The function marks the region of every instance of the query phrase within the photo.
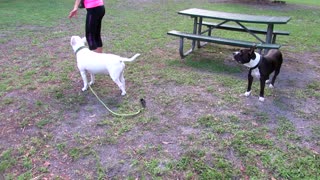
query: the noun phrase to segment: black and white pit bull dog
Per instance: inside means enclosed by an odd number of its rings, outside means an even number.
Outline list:
[[[253,80],[253,76],[259,79],[260,79],[260,94],[259,101],[264,101],[264,93],[265,83],[270,83],[270,84],[269,87],[272,88],[274,87],[274,83],[276,78],[280,71],[281,66],[283,61],[282,53],[278,50],[274,49],[269,50],[267,54],[263,56],[258,53],[254,51],[257,47],[253,47],[249,49],[241,49],[240,51],[236,52],[233,53],[234,58],[237,62],[242,64],[245,66],[249,67],[248,79],[248,83],[247,90],[244,95],[248,97],[251,93],[251,88]],[[269,81],[269,77],[272,72],[274,72],[274,75],[271,81],[272,82]]]

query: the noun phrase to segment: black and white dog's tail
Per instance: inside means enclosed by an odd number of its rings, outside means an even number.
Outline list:
[[[133,61],[139,56],[141,55],[138,53],[133,56],[134,57],[128,58],[123,58],[122,61],[124,61],[128,62]]]

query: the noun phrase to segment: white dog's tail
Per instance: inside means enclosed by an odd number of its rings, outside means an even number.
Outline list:
[[[133,56],[134,57],[128,58],[123,58],[122,61],[133,61],[139,56],[141,55],[138,53]]]

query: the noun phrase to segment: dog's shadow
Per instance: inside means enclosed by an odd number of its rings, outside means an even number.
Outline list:
[[[100,85],[96,84],[92,86],[93,93],[89,88],[84,92],[83,93],[86,98],[88,101],[89,102],[93,104],[98,104],[98,102],[101,106],[101,108],[104,108],[102,103],[103,101],[103,103],[111,109],[117,110],[123,103],[124,99],[122,99],[126,96],[121,96],[121,91],[115,90],[111,88],[109,89],[102,85]],[[100,101],[99,103],[99,99],[102,101],[101,103]],[[97,97],[95,95],[96,93]]]

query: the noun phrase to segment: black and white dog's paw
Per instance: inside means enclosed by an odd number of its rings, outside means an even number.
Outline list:
[[[259,101],[262,102],[264,102],[265,98],[263,97],[259,97]]]
[[[251,95],[251,91],[248,91],[244,93],[244,97],[245,96],[247,97]]]

